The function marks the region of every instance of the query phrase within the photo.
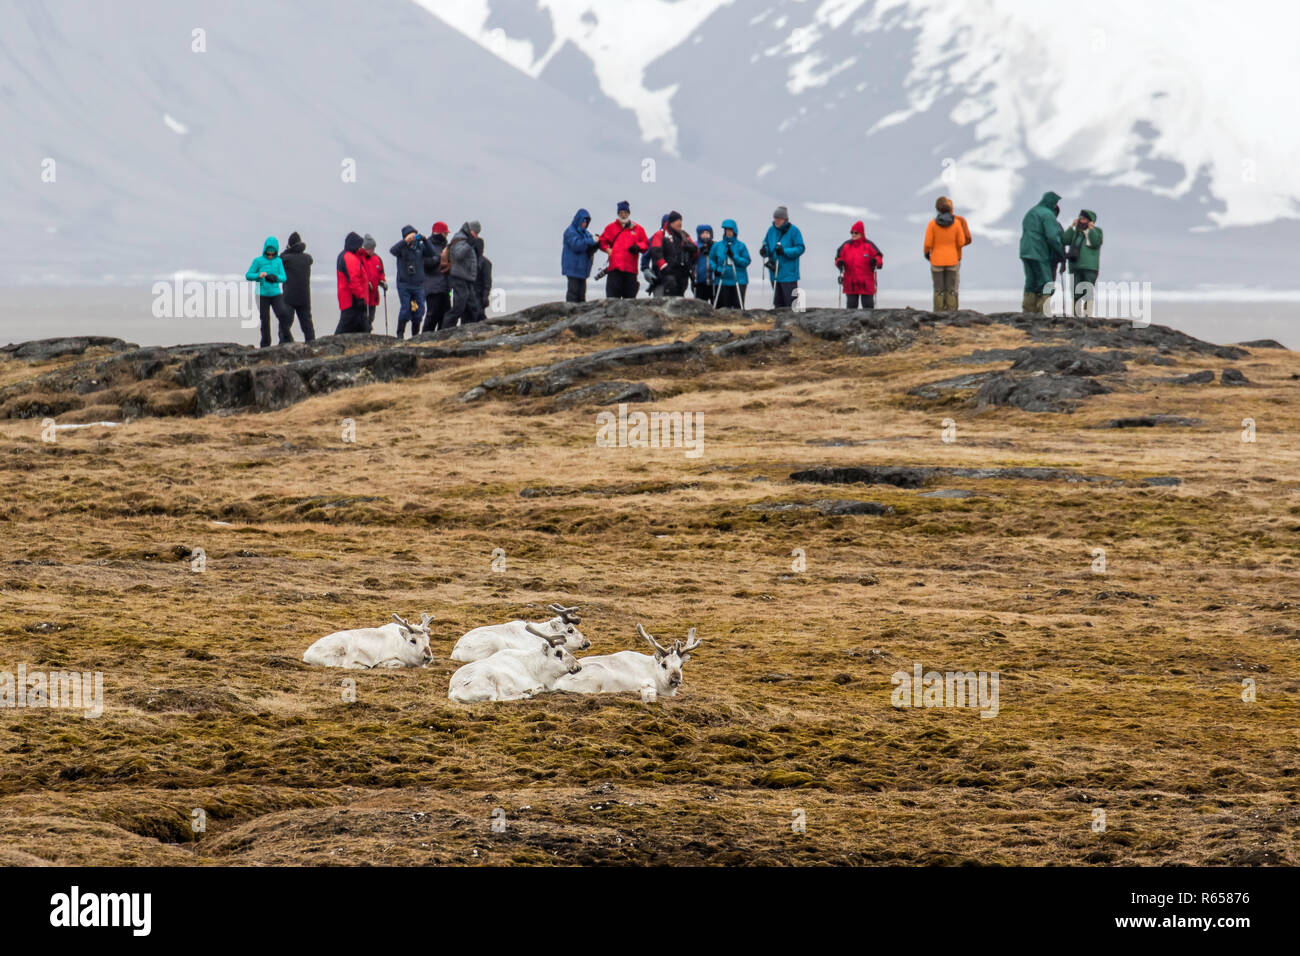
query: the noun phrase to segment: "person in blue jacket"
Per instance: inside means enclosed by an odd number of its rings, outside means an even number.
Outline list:
[[[695,298],[712,302],[715,297],[714,277],[709,258],[709,253],[713,244],[713,229],[711,225],[701,224],[696,227],[697,238],[696,243],[699,252],[692,277],[692,285]]]
[[[775,269],[773,308],[793,307],[800,275],[799,260],[806,250],[799,228],[789,221],[787,206],[778,206],[773,212],[773,224],[767,231],[760,253],[768,271]]]
[[[737,224],[734,219],[726,219],[722,221],[723,236],[712,244],[709,254],[710,265],[717,287],[716,308],[743,308],[748,281],[747,269],[751,262],[751,256],[745,243],[739,240]]]
[[[278,323],[280,345],[293,341],[291,329],[294,315],[285,302],[282,288],[286,275],[283,264],[279,257],[279,243],[276,237],[270,236],[265,240],[262,254],[253,260],[245,275],[248,280],[258,282],[258,298],[260,322],[260,347],[265,348],[271,345],[270,311],[274,310]]]
[[[589,278],[598,241],[589,230],[591,219],[590,213],[584,208],[578,208],[571,223],[563,232],[562,273],[567,279],[566,302],[582,303],[586,301],[586,285]]]

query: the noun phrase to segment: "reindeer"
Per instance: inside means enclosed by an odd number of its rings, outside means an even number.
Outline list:
[[[567,607],[557,604],[547,605],[556,616],[547,621],[538,623],[518,620],[475,628],[463,635],[456,643],[450,655],[451,660],[465,662],[481,660],[504,649],[531,649],[537,646],[539,638],[549,644],[552,638],[559,638],[571,653],[590,648],[590,642],[577,627],[581,620],[577,606]]]
[[[395,622],[376,627],[339,631],[321,638],[312,644],[303,655],[303,660],[309,664],[350,669],[424,667],[434,659],[430,646],[430,629],[431,615],[424,613],[419,625],[413,624],[397,615],[393,615]]]
[[[457,702],[502,701],[526,699],[553,690],[556,682],[562,675],[581,672],[581,665],[563,645],[561,637],[543,637],[542,641],[534,641],[532,647],[503,649],[485,658],[465,664],[452,675],[449,683],[448,698]]]
[[[565,675],[556,681],[554,690],[588,694],[639,692],[648,684],[655,688],[657,695],[675,696],[683,680],[682,665],[692,657],[690,653],[702,643],[696,636],[696,628],[690,628],[685,642],[677,639],[670,648],[664,647],[637,622],[636,629],[641,638],[653,648],[653,655],[627,651],[606,655],[581,658],[582,672]]]

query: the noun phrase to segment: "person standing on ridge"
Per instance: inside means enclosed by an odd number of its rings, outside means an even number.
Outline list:
[[[1068,249],[1067,265],[1072,281],[1075,315],[1092,316],[1095,288],[1099,272],[1099,258],[1103,237],[1102,230],[1096,226],[1096,213],[1084,208],[1073,223],[1064,231],[1063,240]]]
[[[444,253],[447,257],[449,266],[449,282],[452,292],[453,303],[446,320],[449,327],[473,321],[478,265],[478,255],[475,244],[479,222],[465,222],[450,241]]]
[[[449,226],[444,222],[438,221],[431,226],[429,242],[434,255],[424,261],[424,285],[427,308],[425,320],[421,331],[426,332],[433,331],[444,327],[446,316],[451,306],[449,278],[440,269],[441,255],[448,243]]]
[[[373,332],[374,319],[380,300],[380,288],[386,291],[388,287],[381,256],[375,254],[376,240],[368,233],[364,235],[362,248],[358,255],[361,260],[367,283],[367,332]]]
[[[1019,255],[1023,266],[1025,279],[1022,303],[1022,312],[1041,312],[1054,293],[1056,266],[1065,260],[1063,231],[1058,221],[1060,196],[1052,191],[1046,191],[1039,202],[1023,216]]]
[[[695,243],[683,229],[682,215],[675,210],[667,214],[665,225],[651,241],[650,255],[662,283],[662,294],[666,297],[683,297],[688,287],[691,274],[699,255],[699,251]]]
[[[609,261],[605,293],[607,298],[636,298],[640,285],[637,280],[638,256],[649,249],[649,241],[643,228],[630,217],[630,204],[626,201],[620,201],[617,207],[617,218],[604,229],[599,238],[599,248],[609,254]]]
[[[954,215],[952,199],[940,196],[935,205],[937,214],[927,225],[923,249],[924,255],[930,264],[933,288],[933,308],[935,312],[956,311],[959,306],[959,273],[963,247],[970,244],[972,240],[968,224],[963,217]]]
[[[280,257],[286,274],[283,290],[285,304],[290,314],[289,324],[291,328],[295,312],[306,343],[316,339],[311,313],[310,278],[313,257],[305,252],[305,245],[297,231],[290,234],[286,248]]]
[[[874,309],[874,297],[877,289],[876,270],[883,267],[883,254],[876,245],[865,237],[865,228],[862,220],[852,224],[850,239],[841,244],[835,255],[835,263],[840,272],[842,287],[848,309]]]
[[[565,302],[582,303],[586,301],[586,288],[591,272],[595,252],[600,244],[589,230],[591,219],[590,213],[584,208],[578,208],[571,223],[563,232],[561,270],[567,281]]]
[[[433,255],[433,250],[427,239],[420,235],[412,225],[405,225],[401,231],[402,238],[390,248],[390,254],[397,259],[395,271],[400,304],[396,336],[402,340],[408,321],[412,327],[412,336],[420,330],[425,309],[424,276],[424,260]]]
[[[277,318],[280,344],[292,342],[291,328],[292,316],[284,300],[282,286],[286,279],[283,263],[278,257],[279,249],[278,238],[269,235],[265,240],[262,254],[254,259],[246,273],[246,279],[258,282],[258,302],[260,322],[260,347],[265,348],[271,345],[270,311],[274,311]]]
[[[709,258],[718,288],[716,308],[734,308],[743,309],[748,280],[747,269],[751,262],[751,256],[745,243],[738,239],[738,227],[734,219],[724,219],[722,223],[723,237],[713,244],[709,253]]]
[[[773,271],[774,291],[773,308],[788,308],[794,305],[800,275],[799,260],[806,249],[800,229],[789,221],[787,206],[778,206],[773,212],[773,222],[767,232],[760,250],[760,255],[769,271]]]
[[[367,286],[365,272],[359,254],[363,244],[363,237],[355,232],[349,232],[345,238],[344,249],[336,259],[336,280],[337,296],[340,309],[340,319],[334,334],[367,333]]]
[[[698,256],[691,280],[694,298],[711,302],[715,299],[716,283],[710,261],[710,253],[713,242],[713,230],[711,225],[703,224],[696,226],[696,242],[698,249]]]

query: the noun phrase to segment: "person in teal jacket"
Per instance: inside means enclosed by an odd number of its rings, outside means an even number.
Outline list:
[[[1026,312],[1040,312],[1054,291],[1054,280],[1057,266],[1065,261],[1063,231],[1058,221],[1060,195],[1048,190],[1036,205],[1023,216],[1019,255],[1024,269],[1025,281],[1021,309]]]
[[[768,272],[775,268],[773,308],[789,307],[793,305],[799,277],[799,260],[806,250],[800,230],[789,221],[787,206],[778,206],[773,214],[773,224],[767,231],[760,253]]]
[[[1063,238],[1065,245],[1078,248],[1077,258],[1066,261],[1072,282],[1075,315],[1091,315],[1095,288],[1099,272],[1100,249],[1103,241],[1102,230],[1096,224],[1096,213],[1084,208],[1073,223],[1065,230]]]
[[[718,288],[715,308],[743,308],[748,281],[747,269],[751,262],[751,256],[745,243],[739,240],[737,224],[734,219],[725,219],[722,223],[723,236],[711,245],[709,260]]]
[[[260,326],[261,330],[260,347],[265,348],[271,345],[270,311],[274,311],[278,320],[280,345],[293,341],[291,330],[293,314],[285,302],[281,288],[287,277],[279,255],[279,245],[277,237],[269,236],[265,241],[262,255],[254,259],[246,273],[246,279],[258,282]]]

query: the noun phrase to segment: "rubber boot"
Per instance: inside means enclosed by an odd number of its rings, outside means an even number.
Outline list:
[[[945,294],[941,292],[933,292],[933,312],[941,312],[945,310]]]
[[[1022,312],[1028,313],[1038,311],[1037,305],[1038,301],[1038,296],[1031,292],[1024,292],[1022,298]]]
[[[958,310],[958,294],[954,291],[946,293],[946,307],[948,311],[952,311],[954,312]]]

